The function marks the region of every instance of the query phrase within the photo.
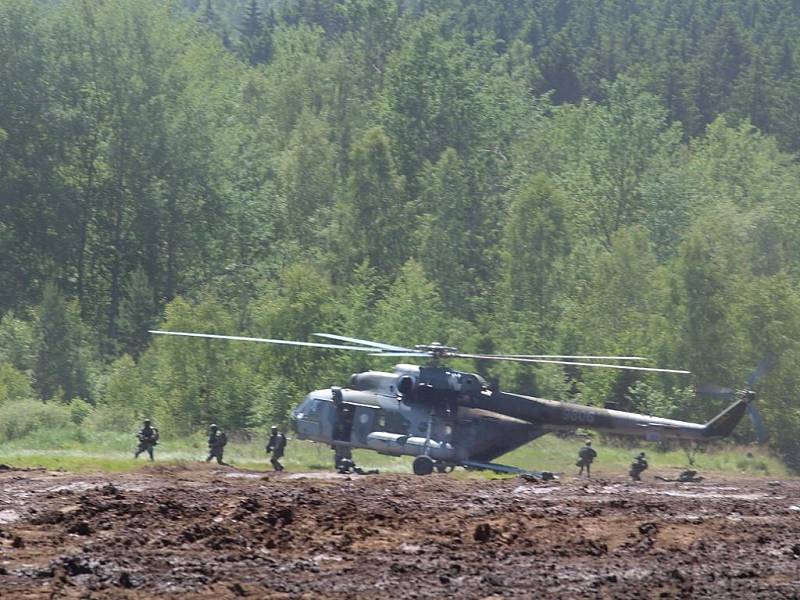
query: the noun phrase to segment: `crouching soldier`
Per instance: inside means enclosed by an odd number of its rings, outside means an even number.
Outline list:
[[[151,461],[154,461],[154,446],[158,444],[159,434],[157,428],[152,427],[150,418],[143,421],[143,427],[137,435],[138,441],[138,446],[134,456],[135,460],[142,452],[147,452]]]
[[[224,431],[220,430],[216,424],[212,424],[209,428],[208,433],[208,438],[209,454],[206,460],[209,463],[214,457],[218,464],[224,465],[228,464],[223,461],[224,448],[227,443],[227,436]]]
[[[285,469],[278,459],[283,458],[286,445],[286,438],[284,434],[278,430],[277,426],[272,426],[271,431],[271,435],[266,446],[266,452],[271,453],[271,457],[270,461],[275,471],[281,471]]]
[[[644,452],[641,452],[635,459],[633,463],[631,464],[629,474],[634,481],[641,481],[640,474],[648,468],[648,463]]]

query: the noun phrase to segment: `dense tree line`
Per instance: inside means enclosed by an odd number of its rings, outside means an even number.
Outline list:
[[[531,353],[634,353],[652,357],[654,364],[689,368],[694,378],[545,367],[472,365],[512,390],[592,403],[615,400],[627,408],[701,421],[721,409],[722,400],[696,398],[690,388],[695,381],[740,386],[765,355],[774,366],[758,386],[774,449],[798,468],[800,324],[800,169],[797,164],[800,12],[793,2],[498,0],[330,0],[153,2],[149,0],[65,0],[59,3],[0,0],[0,264],[0,404],[34,399],[74,403],[96,428],[125,429],[146,413],[168,428],[191,432],[212,419],[231,429],[257,427],[282,418],[304,391],[339,383],[354,369],[391,366],[318,351],[179,339],[150,339],[149,327],[302,339],[324,330],[407,345],[438,340],[471,351]]]

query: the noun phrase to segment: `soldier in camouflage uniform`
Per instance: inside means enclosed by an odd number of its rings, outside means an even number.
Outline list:
[[[584,447],[581,448],[579,452],[579,458],[575,466],[580,466],[579,476],[582,475],[585,467],[587,477],[591,477],[590,470],[593,460],[597,457],[597,453],[591,446],[591,440],[587,440]]]
[[[220,430],[216,424],[212,424],[209,428],[208,433],[208,438],[209,454],[206,460],[209,463],[214,457],[218,464],[224,465],[228,464],[223,461],[224,448],[227,443],[227,436],[224,431]]]
[[[157,429],[151,426],[151,420],[146,418],[143,422],[143,427],[137,435],[138,441],[138,446],[133,458],[137,458],[143,452],[147,452],[151,461],[154,461],[154,446],[157,445],[159,437],[159,433]]]
[[[283,457],[286,444],[286,438],[284,434],[278,430],[278,426],[271,426],[271,435],[266,446],[266,452],[271,454],[271,463],[275,471],[280,471],[284,470],[283,465],[278,460]]]
[[[634,481],[641,481],[641,473],[648,468],[648,463],[644,452],[641,452],[635,459],[630,468],[629,474]]]

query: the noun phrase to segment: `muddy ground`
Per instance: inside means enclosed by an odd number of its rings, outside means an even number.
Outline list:
[[[629,483],[621,477],[537,483],[515,478],[490,481],[456,479],[445,474],[420,477],[409,475],[345,476],[318,474],[260,474],[227,468],[189,465],[182,467],[148,467],[136,473],[92,475],[0,468],[0,598],[225,598],[229,597],[310,598],[548,597],[577,598],[800,598],[800,480],[712,477],[699,484],[656,482]]]

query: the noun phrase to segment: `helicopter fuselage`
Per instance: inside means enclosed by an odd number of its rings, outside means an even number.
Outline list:
[[[342,448],[364,448],[391,455],[426,456],[440,464],[459,465],[488,462],[540,436],[553,431],[586,428],[655,440],[670,438],[693,440],[707,440],[727,435],[744,413],[747,404],[740,400],[707,424],[699,424],[621,411],[560,402],[494,390],[478,375],[436,366],[423,367],[401,364],[392,372],[370,371],[353,375],[348,387],[317,390],[308,394],[292,414],[292,422],[298,438],[311,440]]]

